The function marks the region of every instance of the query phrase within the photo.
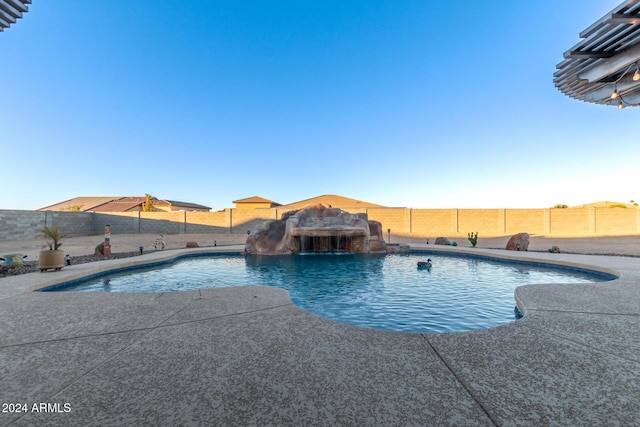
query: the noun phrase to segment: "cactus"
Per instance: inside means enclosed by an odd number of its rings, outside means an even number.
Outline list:
[[[475,247],[477,243],[478,236],[478,232],[475,232],[475,235],[473,232],[469,232],[471,233],[468,233],[468,239],[471,243],[473,248],[474,247]]]

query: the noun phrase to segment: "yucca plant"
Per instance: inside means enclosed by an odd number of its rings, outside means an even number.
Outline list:
[[[41,230],[46,240],[46,242],[50,250],[58,250],[62,244],[60,241],[67,236],[63,234],[61,229],[57,227],[53,226],[44,226]]]

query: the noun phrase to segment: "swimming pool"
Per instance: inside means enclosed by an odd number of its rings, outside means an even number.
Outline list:
[[[500,262],[480,257],[447,256],[440,253],[399,255],[346,254],[306,254],[279,256],[259,256],[215,255],[187,258],[162,266],[125,272],[105,274],[91,280],[55,290],[85,292],[163,292],[234,286],[255,285],[277,286],[287,290],[295,304],[317,315],[344,323],[386,330],[420,332],[441,332],[464,331],[487,328],[514,321],[514,291],[517,286],[536,283],[575,283],[596,282],[613,278],[602,274],[573,269],[558,268],[519,262]],[[433,267],[429,270],[416,268],[417,262],[428,258],[433,259]]]

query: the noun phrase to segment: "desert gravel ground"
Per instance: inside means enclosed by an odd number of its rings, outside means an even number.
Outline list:
[[[636,235],[614,236],[572,237],[531,236],[529,250],[545,252],[553,246],[558,246],[562,252],[584,254],[640,256],[640,234]],[[188,242],[196,242],[200,247],[211,246],[244,245],[247,236],[243,234],[177,234],[163,235],[166,243],[165,250],[172,249],[184,248]],[[143,246],[145,251],[153,251],[153,242],[160,236],[153,234],[112,234],[111,239],[111,253],[138,252],[139,246]],[[0,240],[0,255],[16,253],[29,255],[27,260],[35,261],[40,250],[44,248],[45,243],[42,238],[19,240]],[[96,246],[104,241],[103,236],[99,235],[72,237],[64,239],[61,249],[71,256],[93,255]],[[510,236],[492,237],[484,238],[481,234],[478,239],[477,247],[481,248],[500,249],[504,248]],[[429,244],[433,244],[437,236],[429,237],[421,237],[403,236],[391,234],[391,243]],[[463,247],[470,247],[471,245],[466,236],[443,236]]]

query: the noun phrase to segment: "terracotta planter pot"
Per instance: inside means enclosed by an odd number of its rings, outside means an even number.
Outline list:
[[[39,252],[39,256],[38,267],[41,272],[51,269],[59,270],[64,267],[65,263],[65,256],[64,251],[60,250],[44,250]]]

